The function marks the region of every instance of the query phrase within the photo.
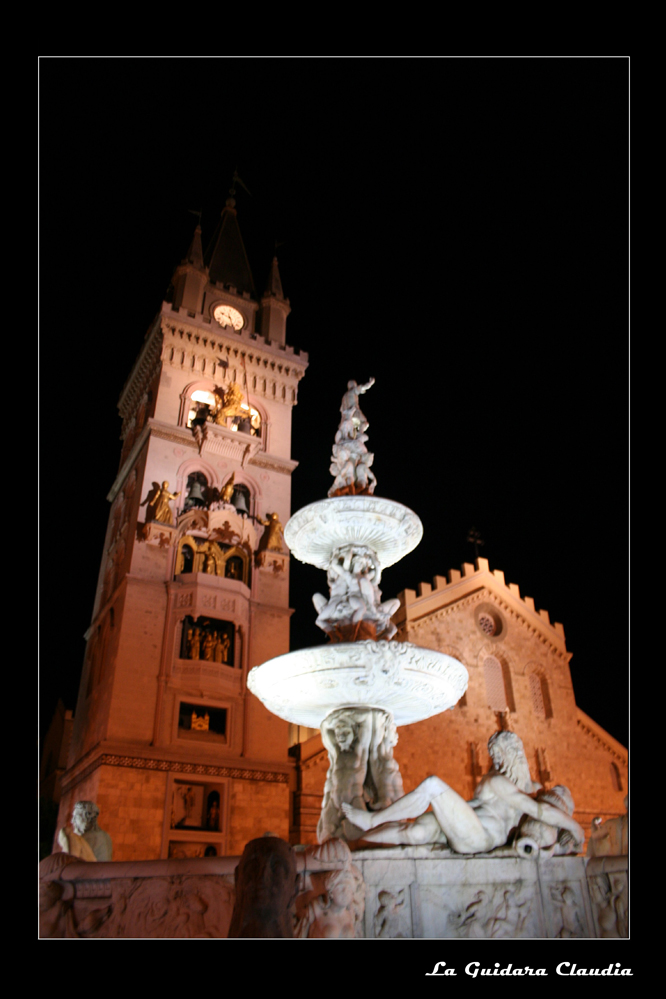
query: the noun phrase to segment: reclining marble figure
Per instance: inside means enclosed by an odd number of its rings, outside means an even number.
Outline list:
[[[343,802],[342,809],[350,821],[364,832],[362,840],[372,842],[415,845],[428,844],[448,845],[457,853],[466,854],[485,853],[506,844],[510,833],[524,815],[571,834],[570,851],[575,852],[581,848],[585,838],[583,829],[570,815],[546,801],[533,799],[530,794],[540,789],[542,785],[532,782],[521,739],[514,733],[500,730],[491,736],[487,745],[494,766],[481,780],[471,801],[467,802],[437,776],[428,777],[415,789],[380,811],[368,812]]]

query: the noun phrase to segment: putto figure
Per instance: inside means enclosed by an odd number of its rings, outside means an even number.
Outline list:
[[[366,546],[350,545],[338,548],[334,551],[329,564],[327,575],[330,591],[329,601],[320,593],[313,594],[313,602],[318,614],[316,624],[334,640],[356,640],[362,623],[372,626],[372,638],[391,639],[397,630],[390,618],[401,605],[397,598],[382,603],[378,583],[381,577],[381,567],[376,555]]]
[[[307,848],[304,855],[305,868],[302,893],[296,900],[296,925],[293,936],[303,938],[353,938],[361,935],[365,903],[365,888],[361,872],[352,862],[352,855],[346,843],[339,839],[331,839],[321,846]],[[320,870],[328,865],[334,869]]]
[[[428,777],[414,790],[381,811],[367,812],[346,803],[341,804],[343,812],[354,825],[364,831],[363,841],[395,844],[443,844],[462,854],[485,853],[506,844],[510,833],[524,815],[571,834],[572,852],[581,848],[585,837],[582,827],[566,812],[543,800],[536,800],[529,795],[542,787],[532,781],[521,740],[514,732],[503,731],[492,734],[487,745],[494,766],[481,780],[471,801],[467,802],[437,776]]]

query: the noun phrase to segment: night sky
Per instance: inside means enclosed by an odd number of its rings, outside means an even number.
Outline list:
[[[206,245],[226,198],[235,167],[247,189],[237,187],[238,217],[257,285],[262,292],[276,241],[284,290],[291,303],[287,342],[310,355],[294,413],[292,455],[300,464],[293,476],[293,510],[327,495],[330,453],[347,379],[377,379],[364,401],[378,494],[411,506],[424,523],[424,541],[381,579],[385,599],[475,558],[467,533],[473,524],[485,542],[479,553],[565,627],[577,704],[625,745],[628,731],[628,194],[628,63],[622,58],[64,58],[40,60],[40,273],[41,723],[46,728],[58,697],[74,709],[107,521],[108,501],[120,454],[117,399],[179,260],[187,250],[200,210]],[[324,573],[291,561],[292,648],[323,643],[310,595],[326,587]]]

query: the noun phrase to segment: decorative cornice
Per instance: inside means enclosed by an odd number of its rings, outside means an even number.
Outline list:
[[[267,341],[264,337],[252,332],[246,327],[239,331],[225,331],[208,317],[201,314],[192,316],[187,314],[184,310],[175,309],[168,303],[163,303],[161,312],[162,330],[171,330],[195,338],[196,343],[211,344],[213,350],[242,349],[244,353],[258,355],[264,360],[290,370],[294,368],[294,376],[297,380],[301,378],[308,364],[308,353],[300,352],[287,345],[280,345],[274,341]]]
[[[82,769],[63,778],[62,789],[65,793],[89,776],[101,766],[112,766],[130,769],[138,769],[212,777],[223,777],[273,783],[289,784],[289,777],[287,773],[236,767],[185,763],[161,759],[136,757],[103,753]]]
[[[247,334],[241,342],[231,339],[229,335],[217,335],[209,330],[179,322],[175,324],[169,319],[162,319],[163,339],[162,360],[165,365],[198,373],[203,377],[217,378],[217,368],[227,369],[235,365],[244,365],[248,380],[248,387],[251,394],[284,405],[292,406],[296,403],[297,387],[306,370],[307,361],[295,360],[293,352],[286,356],[276,348],[272,349],[255,334]]]
[[[280,458],[272,456],[263,452],[259,452],[250,458],[247,464],[283,474],[291,475],[299,463],[293,460]]]
[[[159,365],[161,352],[162,336],[160,325],[160,317],[158,316],[147,334],[140,352],[122,390],[118,404],[120,415],[125,419],[131,412],[142,393],[150,383]]]
[[[592,719],[584,713],[578,706],[576,709],[577,718],[576,716],[577,725],[588,735],[612,755],[625,767],[628,765],[628,757],[619,751],[624,748],[616,740]]]
[[[567,662],[571,659],[572,654],[554,644],[542,629],[542,623],[539,618],[533,623],[527,620],[521,612],[479,580],[479,588],[464,597],[441,608],[428,612],[425,608],[422,615],[415,619],[408,615],[405,619],[404,626],[409,635],[430,621],[442,619],[483,599],[492,601],[511,619],[513,623],[534,636],[554,654]],[[409,611],[414,607],[414,603],[408,605]],[[401,601],[404,596],[400,594]]]

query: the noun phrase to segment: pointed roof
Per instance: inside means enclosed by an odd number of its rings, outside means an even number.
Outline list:
[[[203,257],[202,242],[201,238],[202,234],[201,226],[197,224],[191,244],[185,258],[184,262],[192,264],[197,270],[204,270],[204,262]]]
[[[278,265],[278,259],[274,255],[264,295],[284,300],[284,296],[282,286]]]
[[[253,279],[238,223],[234,197],[230,196],[227,200],[211,242],[205,254],[204,261],[209,270],[209,281],[235,286],[239,294],[247,291],[256,300],[257,296]]]

